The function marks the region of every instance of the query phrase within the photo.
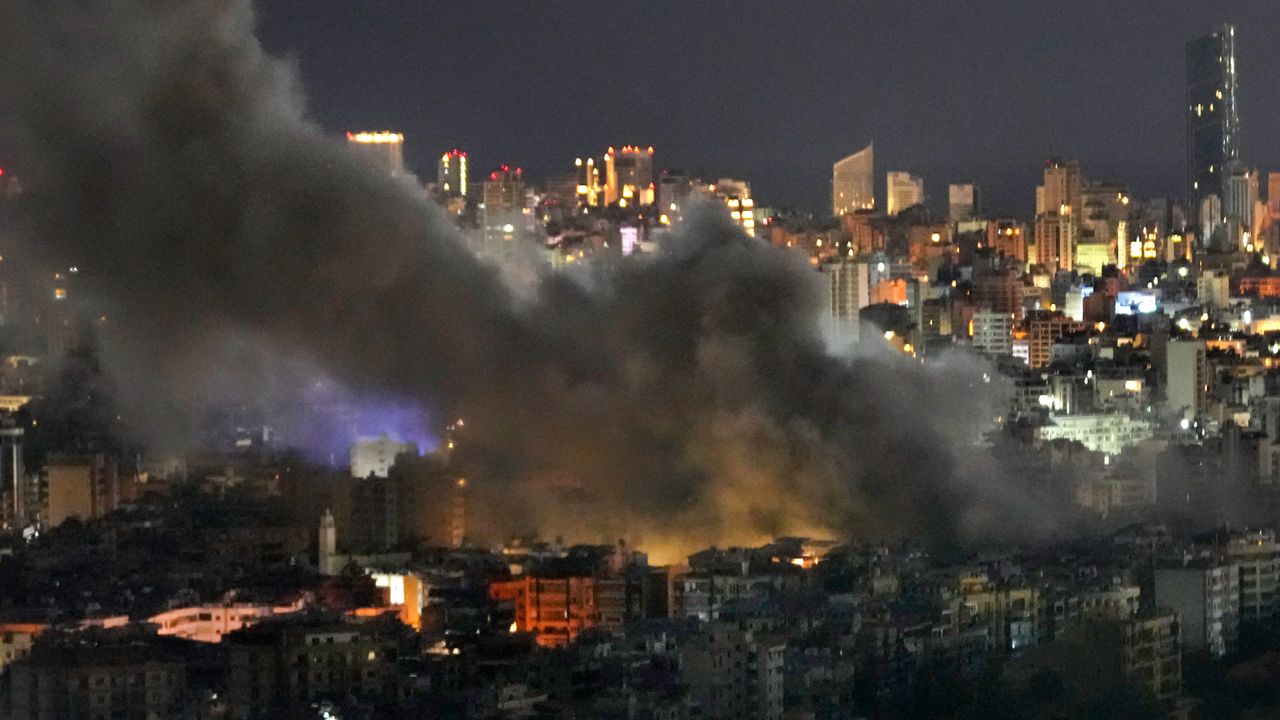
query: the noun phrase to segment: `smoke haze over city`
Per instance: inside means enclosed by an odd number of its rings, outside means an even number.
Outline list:
[[[17,167],[27,181],[31,201],[23,218],[24,238],[53,262],[81,266],[86,292],[110,309],[99,333],[131,425],[159,447],[181,447],[185,424],[216,398],[298,401],[316,377],[329,376],[352,394],[400,398],[434,418],[466,418],[465,463],[494,506],[494,523],[505,532],[532,530],[596,538],[629,537],[684,548],[707,541],[746,542],[781,534],[843,533],[873,537],[926,536],[938,541],[1044,530],[1046,520],[972,446],[1001,410],[988,367],[960,358],[927,364],[889,353],[836,358],[825,350],[818,324],[821,295],[809,267],[781,250],[751,242],[710,207],[692,215],[660,254],[601,264],[588,282],[547,274],[531,299],[517,299],[494,270],[472,258],[447,222],[407,184],[372,172],[309,121],[294,66],[265,53],[254,35],[254,13],[248,1],[227,2],[9,3],[3,10],[4,122],[18,142]]]

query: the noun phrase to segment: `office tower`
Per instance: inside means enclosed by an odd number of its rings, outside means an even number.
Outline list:
[[[606,154],[606,174],[605,201],[608,206],[617,203],[620,207],[653,205],[655,190],[653,170],[654,147],[623,146],[620,150],[610,147]]]
[[[348,132],[346,135],[349,147],[361,160],[393,177],[405,175],[403,152],[404,134],[392,132],[380,131],[378,132]]]
[[[437,184],[441,192],[447,196],[466,196],[468,179],[468,160],[465,152],[454,149],[441,155],[438,167]]]
[[[889,216],[894,216],[906,209],[924,203],[924,188],[922,179],[905,172],[888,172],[887,178],[886,211]]]
[[[860,210],[872,210],[875,206],[874,181],[874,151],[872,143],[861,150],[836,162],[833,166],[833,215],[837,217]]]
[[[600,182],[600,173],[593,157],[575,159],[576,188],[577,204],[581,207],[595,207],[600,205],[603,192]]]
[[[953,222],[970,219],[977,209],[977,190],[973,184],[950,184],[948,190],[949,209],[948,219]]]
[[[755,220],[754,201],[751,196],[750,184],[745,181],[726,178],[722,178],[708,188],[714,198],[725,204],[734,223],[743,229],[748,236],[755,237]]]
[[[483,187],[482,224],[484,253],[493,259],[509,259],[514,251],[517,239],[523,236],[527,223],[525,215],[525,190],[521,169],[503,165],[497,170],[491,172]]]
[[[1186,105],[1187,195],[1193,222],[1202,226],[1211,222],[1210,229],[1226,221],[1220,204],[1216,215],[1210,218],[1203,203],[1207,197],[1216,196],[1221,201],[1224,195],[1224,174],[1240,157],[1239,121],[1236,104],[1237,82],[1235,55],[1235,28],[1228,23],[1218,32],[1194,39],[1186,46]]]

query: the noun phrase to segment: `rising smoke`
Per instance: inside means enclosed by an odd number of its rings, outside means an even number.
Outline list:
[[[30,191],[24,200],[27,240],[53,260],[83,267],[86,290],[109,306],[109,358],[133,421],[159,443],[183,439],[173,411],[239,393],[273,397],[301,391],[309,368],[319,368],[354,390],[413,399],[442,417],[465,416],[476,500],[506,533],[530,529],[587,540],[628,536],[658,550],[753,540],[784,533],[927,537],[943,543],[990,532],[1027,530],[1043,519],[970,445],[1003,400],[982,382],[983,367],[962,359],[928,366],[887,354],[840,358],[825,352],[816,321],[822,299],[813,273],[788,254],[742,237],[724,218],[706,210],[687,222],[658,254],[602,266],[590,285],[549,274],[529,298],[516,298],[493,269],[475,260],[441,216],[415,189],[368,170],[306,119],[296,68],[265,53],[256,40],[250,0],[8,0],[0,11],[0,130],[18,146],[17,167]]]

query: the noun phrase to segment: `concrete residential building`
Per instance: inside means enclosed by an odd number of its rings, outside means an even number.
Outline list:
[[[516,629],[534,634],[538,645],[545,647],[562,647],[572,642],[584,631],[594,629],[609,632],[621,631],[626,615],[626,589],[624,580],[592,577],[545,578],[527,576],[509,581],[496,582],[490,585],[489,594],[492,599],[513,604]]]
[[[1182,637],[1186,647],[1204,650],[1218,658],[1234,648],[1239,633],[1240,599],[1238,568],[1232,563],[1210,558],[1188,559],[1181,564],[1156,567],[1154,574],[1154,599],[1156,606],[1177,611],[1182,621]]]
[[[827,293],[829,300],[829,312],[827,316],[827,329],[828,341],[836,347],[843,347],[859,341],[859,311],[870,304],[870,267],[867,263],[841,258],[820,265],[816,269],[827,277]]]
[[[1270,621],[1280,615],[1280,544],[1271,530],[1249,530],[1233,533],[1227,540],[1224,548],[1230,561],[1239,568],[1240,614],[1242,623],[1254,623]]]
[[[972,345],[975,350],[989,356],[1009,355],[1012,351],[1012,336],[1016,323],[1015,317],[1011,314],[992,311],[984,308],[975,313],[972,320],[973,332]]]
[[[874,145],[870,144],[861,150],[834,163],[832,185],[832,201],[833,215],[837,217],[861,210],[871,210],[875,208],[874,172]]]
[[[1202,415],[1206,409],[1209,386],[1205,342],[1200,340],[1177,340],[1168,342],[1166,351],[1167,379],[1165,390],[1165,407],[1168,414],[1190,420]]]
[[[684,646],[680,652],[680,680],[689,687],[690,698],[700,711],[700,717],[717,720],[745,718],[756,720],[781,720],[783,713],[785,643],[756,636],[752,631],[740,629],[736,624],[714,623]]]
[[[186,667],[184,661],[146,643],[99,641],[95,639],[73,642],[38,642],[25,659],[11,668],[11,719],[16,720],[43,720],[51,718],[174,718],[182,710],[186,685]]]
[[[46,465],[45,498],[45,516],[48,527],[57,527],[70,517],[77,517],[84,521],[99,518],[116,509],[119,501],[118,479],[114,465],[103,454],[77,456],[69,455],[52,456]]]

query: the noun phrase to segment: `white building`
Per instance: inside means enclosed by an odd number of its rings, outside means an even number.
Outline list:
[[[1223,270],[1206,270],[1197,277],[1197,298],[1199,303],[1213,309],[1220,309],[1228,307],[1230,303],[1230,274]]]
[[[377,437],[359,437],[352,446],[350,454],[350,467],[352,476],[358,478],[367,478],[371,476],[386,478],[398,455],[405,453],[418,453],[415,443],[394,441],[387,433]]]
[[[1124,449],[1135,446],[1153,436],[1153,425],[1150,421],[1132,418],[1120,413],[1051,416],[1050,423],[1037,429],[1037,437],[1042,441],[1061,439],[1079,442],[1090,450],[1110,455],[1119,455]]]
[[[857,342],[859,335],[859,311],[870,304],[871,269],[868,263],[852,261],[846,257],[820,265],[817,270],[826,276],[829,302],[826,326],[827,339],[833,348],[842,349]]]
[[[307,598],[301,597],[291,603],[280,605],[261,605],[238,603],[204,605],[174,609],[150,617],[147,621],[156,626],[156,635],[173,636],[198,642],[219,643],[225,635],[253,624],[265,618],[298,612],[307,606]]]

